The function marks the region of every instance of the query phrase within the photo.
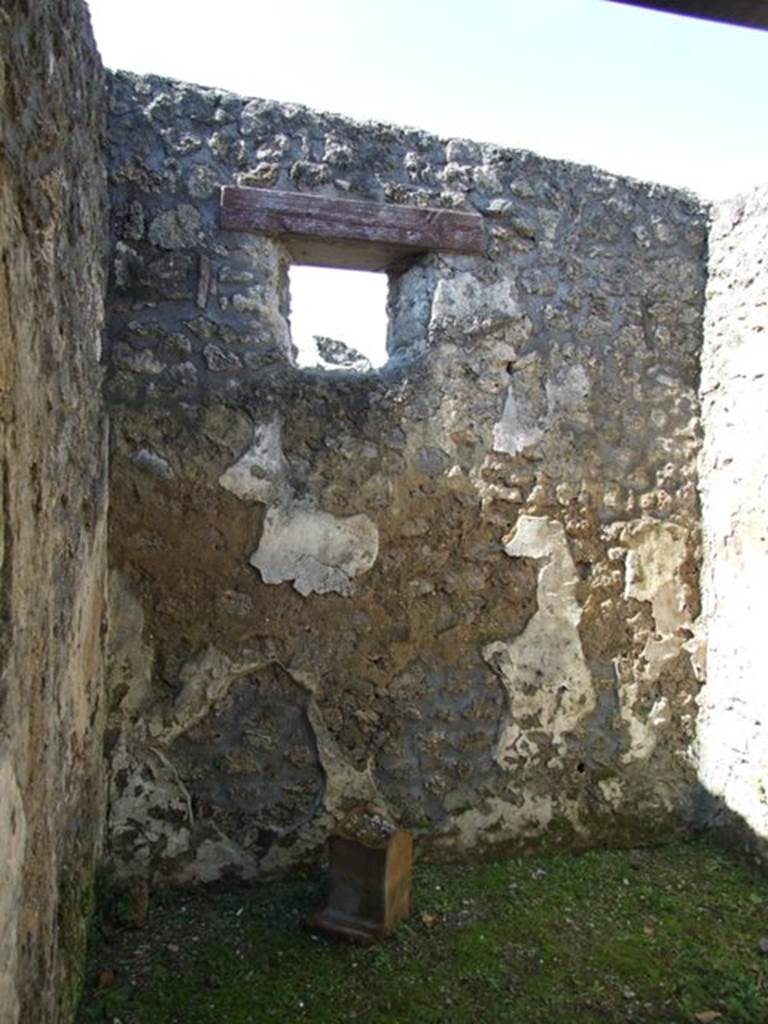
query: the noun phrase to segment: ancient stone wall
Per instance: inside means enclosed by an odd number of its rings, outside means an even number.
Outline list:
[[[537,841],[583,845],[660,837],[690,816],[696,783],[688,755],[695,720],[694,625],[698,615],[697,393],[704,279],[705,213],[690,195],[496,147],[334,117],[159,79],[117,74],[111,84],[113,243],[109,335],[112,453],[109,856],[116,871],[179,882],[267,876],[315,856],[334,821],[356,802],[372,799],[417,835],[422,850],[446,855]],[[378,202],[480,212],[488,241],[482,256],[430,254],[390,282],[390,363],[372,375],[304,370],[292,364],[286,250],[281,238],[222,231],[218,219],[219,187],[237,183]]]
[[[0,614],[0,1019],[4,1024],[69,1021],[77,999],[92,872],[102,805],[102,658],[106,572],[106,431],[99,366],[106,243],[105,83],[84,4],[77,0],[39,0],[0,5],[0,499],[2,506]]]
[[[768,720],[768,699],[762,643],[768,603],[765,584],[768,579],[768,377],[766,350],[768,330],[768,188],[714,207],[711,227],[705,341],[702,359],[702,406],[704,437],[701,464],[701,492],[704,547],[703,591],[706,616],[708,685],[702,691],[698,746],[699,774],[710,800],[710,821],[726,827],[764,856],[768,851],[768,746],[765,739]]]

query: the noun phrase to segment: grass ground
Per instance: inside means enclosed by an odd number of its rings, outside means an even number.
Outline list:
[[[528,857],[457,866],[416,866],[413,913],[390,940],[366,949],[333,943],[304,930],[303,919],[323,902],[320,879],[274,884],[239,893],[184,895],[163,892],[153,897],[145,926],[135,931],[96,927],[89,954],[89,985],[78,1018],[79,1024],[255,1024],[305,1022],[316,1024],[628,1024],[768,1024],[768,954],[761,952],[760,940],[768,938],[768,880],[702,842],[652,849]]]

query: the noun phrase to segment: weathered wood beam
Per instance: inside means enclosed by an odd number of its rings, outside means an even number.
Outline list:
[[[689,16],[728,23],[745,27],[768,29],[768,2],[764,0],[612,0],[616,2],[676,14]]]
[[[483,253],[485,245],[483,218],[477,214],[430,208],[419,208],[352,199],[345,199],[266,189],[225,186],[221,189],[220,225],[224,230],[257,231],[281,236],[296,264],[369,270],[389,270],[401,268],[425,252],[436,251],[463,253]]]

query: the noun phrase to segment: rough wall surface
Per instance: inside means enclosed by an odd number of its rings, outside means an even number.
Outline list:
[[[102,800],[100,704],[106,556],[106,437],[99,364],[106,234],[105,84],[84,4],[75,0],[0,3],[0,499],[2,503],[0,649],[0,1018],[4,1024],[68,1021],[76,1000],[84,943],[87,902]]]
[[[704,437],[701,464],[702,515],[704,546],[703,592],[706,613],[708,685],[702,690],[698,746],[699,774],[705,789],[713,799],[711,809],[714,822],[733,827],[764,855],[768,852],[768,746],[766,739],[768,712],[763,636],[768,608],[766,593],[768,566],[768,348],[768,189],[764,188],[714,208],[710,241],[705,342],[702,361],[702,406]]]
[[[112,453],[109,854],[117,871],[182,882],[265,876],[315,856],[333,821],[356,801],[374,800],[438,854],[536,841],[584,844],[656,837],[689,814],[695,782],[687,756],[695,718],[694,623],[698,615],[697,393],[704,276],[705,215],[691,196],[496,147],[334,117],[163,80],[118,74],[111,81],[113,238],[109,332]],[[396,203],[476,210],[485,216],[488,244],[484,256],[430,255],[390,283],[390,364],[376,374],[309,371],[292,366],[286,252],[278,238],[224,232],[217,227],[218,186],[239,183]]]

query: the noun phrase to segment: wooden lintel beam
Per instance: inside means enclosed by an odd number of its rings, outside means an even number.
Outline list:
[[[394,269],[407,263],[424,252],[483,253],[485,245],[483,218],[478,214],[431,208],[420,208],[267,189],[225,186],[221,190],[220,226],[225,230],[261,232],[281,236],[296,263],[370,270]]]

